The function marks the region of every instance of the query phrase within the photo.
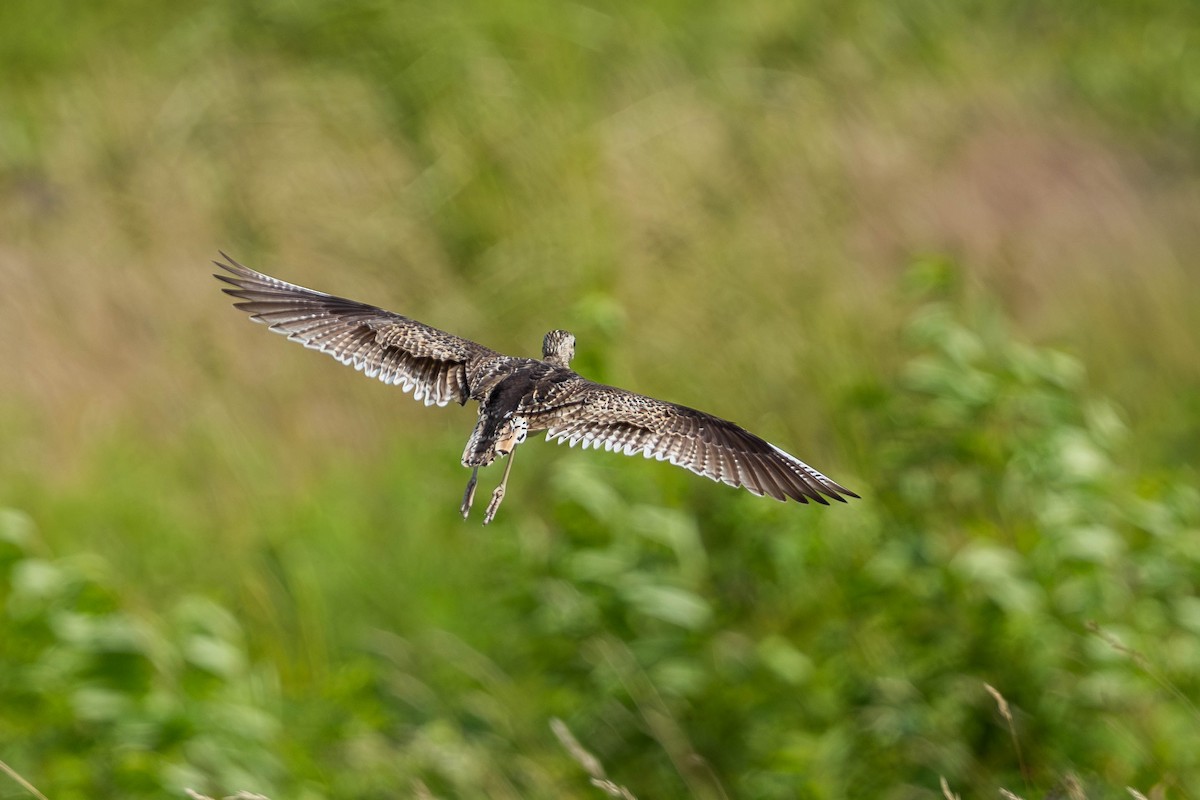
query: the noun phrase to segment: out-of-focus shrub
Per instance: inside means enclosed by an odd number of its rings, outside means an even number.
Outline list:
[[[97,558],[56,558],[44,556],[30,519],[13,510],[0,510],[0,707],[0,742],[4,742],[4,760],[55,797],[143,797],[183,796],[184,787],[213,791],[247,788],[270,790],[281,770],[273,748],[279,738],[278,691],[271,670],[249,664],[239,623],[229,611],[200,597],[189,597],[161,615],[154,609],[132,609],[105,579],[105,564]]]

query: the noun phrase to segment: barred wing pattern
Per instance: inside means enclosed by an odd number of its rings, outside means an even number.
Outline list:
[[[217,278],[234,287],[222,291],[241,300],[234,305],[265,325],[310,349],[321,351],[375,379],[397,386],[426,405],[444,406],[452,401],[464,404],[470,397],[468,372],[472,364],[500,355],[483,346],[384,309],[297,286],[254,271],[222,253],[225,262],[212,262],[231,275],[215,274]]]
[[[806,504],[809,500],[828,505],[823,495],[845,503],[845,497],[859,497],[808,465],[732,422],[690,408],[581,379],[580,384],[560,409],[547,415],[547,439],[633,455],[639,454],[676,465],[708,478],[783,501],[789,498]]]

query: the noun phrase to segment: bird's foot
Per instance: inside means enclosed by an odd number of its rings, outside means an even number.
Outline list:
[[[463,500],[460,509],[463,518],[466,519],[473,505],[477,484],[478,468],[474,468],[465,490]]]
[[[513,449],[508,456],[508,460],[503,475],[499,484],[493,493],[487,509],[483,523],[486,525],[491,522],[495,515],[505,494],[506,485],[511,471],[514,458],[516,444],[514,444]],[[521,419],[520,436],[520,440],[524,440],[524,429],[525,423]]]
[[[505,486],[502,482],[494,491],[485,513],[483,524],[486,525],[490,523],[496,514],[505,494]]]

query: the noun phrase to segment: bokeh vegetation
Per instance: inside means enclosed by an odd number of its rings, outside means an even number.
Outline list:
[[[1200,10],[1182,2],[649,3],[596,5],[498,0],[442,5],[364,2],[15,2],[0,5],[0,509],[0,759],[52,798],[219,796],[247,789],[276,798],[603,797],[550,727],[559,718],[616,782],[643,798],[938,797],[940,777],[965,797],[1021,796],[1196,797],[1200,786],[1200,502],[1195,465],[1200,458],[1200,159]],[[534,353],[545,329],[567,327],[578,335],[580,372],[735,418],[857,490],[864,500],[830,509],[773,504],[657,463],[527,444],[498,520],[487,530],[457,518],[470,411],[429,409],[249,324],[229,307],[205,264],[217,249],[288,280],[384,305],[513,353]]]

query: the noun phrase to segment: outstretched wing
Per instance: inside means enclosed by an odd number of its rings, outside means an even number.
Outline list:
[[[290,284],[247,268],[222,252],[223,261],[212,262],[230,274],[214,274],[220,280],[233,286],[222,291],[241,300],[233,305],[278,333],[309,348],[328,353],[340,361],[388,384],[398,385],[426,404],[444,406],[453,401],[463,404],[469,398],[468,367],[475,361],[500,355],[490,349],[384,309]]]
[[[824,495],[839,501],[859,496],[781,449],[733,423],[697,410],[580,379],[580,385],[544,416],[548,439],[613,451],[663,460],[711,479],[783,501],[789,498],[805,504],[810,500],[827,505]]]

